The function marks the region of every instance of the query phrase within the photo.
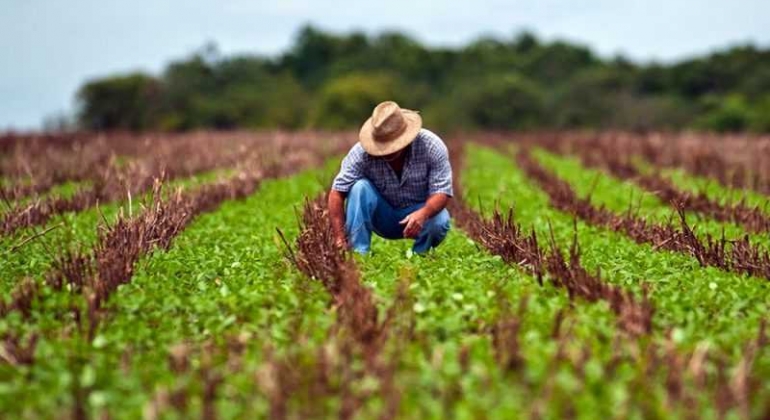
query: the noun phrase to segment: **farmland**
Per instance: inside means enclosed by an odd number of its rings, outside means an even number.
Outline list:
[[[444,244],[426,256],[411,255],[409,242],[375,239],[371,256],[348,255],[335,249],[323,198],[344,154],[356,140],[355,132],[201,132],[182,134],[88,134],[0,137],[0,253],[0,409],[3,418],[277,418],[748,418],[770,417],[770,357],[766,327],[770,302],[770,137],[683,133],[485,133],[447,138],[453,165],[455,195],[450,205],[453,227]]]

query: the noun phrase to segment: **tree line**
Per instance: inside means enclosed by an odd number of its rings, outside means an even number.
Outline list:
[[[706,130],[770,132],[770,51],[747,44],[670,64],[638,64],[621,57],[603,59],[584,46],[561,41],[546,42],[526,32],[509,39],[481,38],[461,48],[430,48],[401,33],[391,32],[370,36],[361,33],[331,34],[308,25],[301,30],[289,50],[275,57],[244,55],[222,57],[212,44],[183,59],[170,63],[161,74],[130,73],[89,80],[77,92],[79,128],[97,130],[112,129],[177,131],[204,128],[312,128],[337,129],[358,127],[379,101],[392,98],[407,108],[420,109],[427,125],[443,130],[464,129],[526,130],[535,129],[613,128],[635,130],[696,128]]]

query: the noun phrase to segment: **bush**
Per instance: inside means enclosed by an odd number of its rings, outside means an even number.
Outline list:
[[[318,96],[310,117],[310,126],[319,128],[338,129],[360,126],[371,114],[374,107],[379,103],[386,100],[401,100],[399,92],[401,88],[397,80],[391,75],[382,73],[369,75],[360,73],[352,73],[333,80],[323,87]],[[399,104],[409,109],[408,104]]]
[[[707,110],[702,116],[697,119],[695,124],[698,128],[720,132],[733,132],[742,131],[748,128],[752,120],[752,111],[743,96],[735,94],[726,97],[710,96],[703,101]]]
[[[767,94],[756,102],[753,108],[752,116],[749,128],[753,131],[766,133],[770,133],[770,94]]]
[[[78,118],[80,125],[85,128],[98,130],[112,128],[135,130],[144,130],[153,127],[156,122],[158,99],[161,94],[159,81],[150,76],[139,73],[135,73],[125,76],[119,76],[101,79],[87,83],[78,91],[77,96],[79,104]]]
[[[516,73],[492,75],[477,83],[466,84],[464,91],[457,100],[457,105],[467,113],[469,122],[476,127],[496,129],[528,129],[540,126],[543,122],[543,97],[538,86],[531,81]]]

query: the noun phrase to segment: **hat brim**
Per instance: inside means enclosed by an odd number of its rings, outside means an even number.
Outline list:
[[[374,129],[372,123],[372,118],[370,118],[363,124],[359,133],[359,140],[362,146],[367,153],[372,156],[382,156],[398,152],[406,147],[413,142],[422,127],[422,119],[418,112],[402,109],[402,114],[406,122],[407,126],[403,133],[391,141],[386,142],[376,141],[373,135]]]

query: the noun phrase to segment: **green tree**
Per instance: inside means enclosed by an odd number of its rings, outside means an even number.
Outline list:
[[[469,83],[456,100],[461,101],[457,104],[462,107],[468,115],[468,119],[475,127],[495,129],[529,129],[539,127],[543,122],[543,96],[539,87],[533,82],[519,74],[509,73],[510,74],[490,75],[478,83]]]
[[[550,121],[554,126],[561,128],[586,127],[597,127],[608,126],[616,105],[616,98],[628,90],[626,79],[623,74],[608,66],[585,69],[575,75],[569,82],[553,92],[548,104]]]
[[[370,49],[370,41],[363,33],[354,33],[349,36],[334,36],[309,25],[301,28],[294,45],[285,56],[279,59],[280,66],[291,71],[304,86],[315,88],[319,86],[328,78],[337,76],[330,70],[334,66],[338,66],[356,56],[364,54]],[[345,68],[344,63],[341,70],[350,72],[356,68]]]
[[[587,68],[601,64],[588,48],[559,41],[550,44],[544,45],[529,52],[524,58],[525,63],[523,67],[524,73],[538,82],[551,85],[566,82],[574,75]]]
[[[401,101],[401,86],[395,77],[386,73],[372,74],[353,73],[338,78],[325,85],[319,93],[310,118],[310,125],[314,127],[334,129],[353,127],[359,126],[369,117],[373,108],[380,102],[387,100]],[[409,108],[409,104],[401,103],[405,108]]]
[[[726,97],[710,96],[704,100],[705,106],[708,110],[700,117],[696,121],[696,127],[719,132],[732,132],[743,131],[749,127],[753,117],[751,109],[743,96],[736,94]]]
[[[308,109],[308,97],[302,86],[290,74],[269,75],[257,83],[231,84],[217,97],[216,101],[223,104],[227,104],[229,115],[235,126],[254,128],[300,128],[305,122]]]
[[[752,109],[753,110],[752,117],[750,121],[750,129],[756,132],[770,133],[770,92],[761,97],[753,106]]]
[[[90,81],[79,92],[79,125],[83,128],[109,129],[113,128],[183,130],[199,128],[272,127],[294,128],[306,125],[333,128],[357,127],[376,103],[384,99],[396,99],[405,106],[424,110],[426,124],[459,129],[525,129],[543,127],[571,127],[648,129],[693,127],[724,131],[741,130],[769,131],[767,93],[770,88],[770,52],[747,44],[672,64],[637,64],[621,56],[603,60],[583,46],[561,41],[543,42],[527,31],[509,39],[483,37],[461,48],[428,48],[403,33],[387,32],[372,36],[359,32],[335,35],[307,25],[300,31],[293,46],[284,54],[274,57],[242,55],[224,58],[212,43],[183,59],[171,63],[159,77],[131,74]]]
[[[77,94],[79,104],[78,119],[81,126],[88,129],[117,129],[144,130],[152,128],[157,120],[158,101],[161,95],[160,83],[152,77],[141,73],[135,73],[123,76],[116,76],[92,81],[81,87]]]
[[[217,105],[208,103],[217,90],[217,82],[215,70],[215,64],[205,59],[203,54],[197,53],[188,59],[177,61],[170,64],[164,73],[162,78],[164,86],[163,106],[163,115],[161,121],[162,128],[170,130],[183,130],[206,126],[218,127],[218,125],[224,122],[222,118],[211,118],[207,117]]]

